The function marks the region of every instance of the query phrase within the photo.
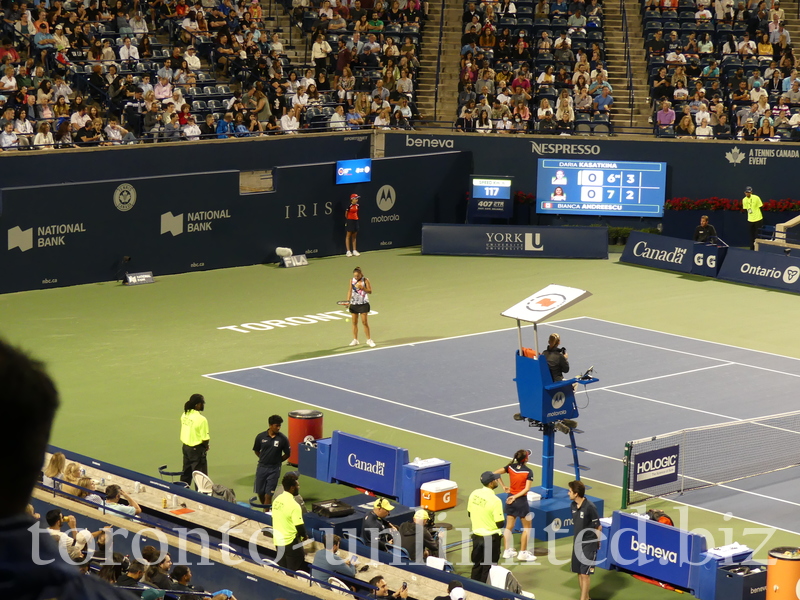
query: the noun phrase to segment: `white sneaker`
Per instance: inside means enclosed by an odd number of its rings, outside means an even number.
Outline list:
[[[348,251],[346,253],[347,258],[348,257],[349,257],[353,256],[352,252]]]
[[[376,345],[374,341],[370,339],[369,338],[366,342],[366,344],[370,347],[375,347]]]
[[[360,254],[358,251],[354,250],[352,251],[352,255],[357,257],[361,255]]]
[[[517,551],[512,548],[507,548],[503,553],[503,558],[505,559],[509,559],[513,558],[517,555]]]
[[[518,560],[525,561],[534,561],[536,560],[536,556],[532,553],[529,551],[525,550],[518,552],[517,558]]]
[[[356,346],[360,343],[359,342],[357,339],[353,339],[349,345],[350,346]]]

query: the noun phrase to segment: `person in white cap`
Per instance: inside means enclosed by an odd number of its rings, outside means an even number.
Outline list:
[[[482,487],[473,491],[470,495],[468,501],[468,515],[471,521],[472,536],[472,549],[471,558],[473,563],[471,578],[476,581],[487,582],[490,569],[492,565],[498,563],[501,548],[502,530],[505,523],[502,501],[496,496],[494,491],[498,486],[499,474],[488,471],[482,473],[480,478]]]
[[[742,201],[742,208],[747,214],[747,218],[749,227],[750,239],[750,249],[755,250],[755,241],[758,231],[763,224],[763,218],[761,209],[763,203],[760,197],[752,193],[753,191],[752,187],[748,186],[745,190],[745,195]]]

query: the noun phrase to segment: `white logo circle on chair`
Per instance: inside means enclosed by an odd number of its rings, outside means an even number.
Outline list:
[[[554,409],[560,409],[564,404],[566,400],[566,395],[562,392],[559,391],[553,395],[551,403]]]

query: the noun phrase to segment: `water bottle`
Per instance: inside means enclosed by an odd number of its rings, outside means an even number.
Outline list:
[[[85,477],[86,476],[86,472],[85,468],[80,468],[80,475],[81,477]]]

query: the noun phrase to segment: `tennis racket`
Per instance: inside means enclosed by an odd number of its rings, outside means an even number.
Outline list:
[[[337,301],[337,305],[348,306],[350,305],[350,302],[347,300],[339,300],[341,301]]]

